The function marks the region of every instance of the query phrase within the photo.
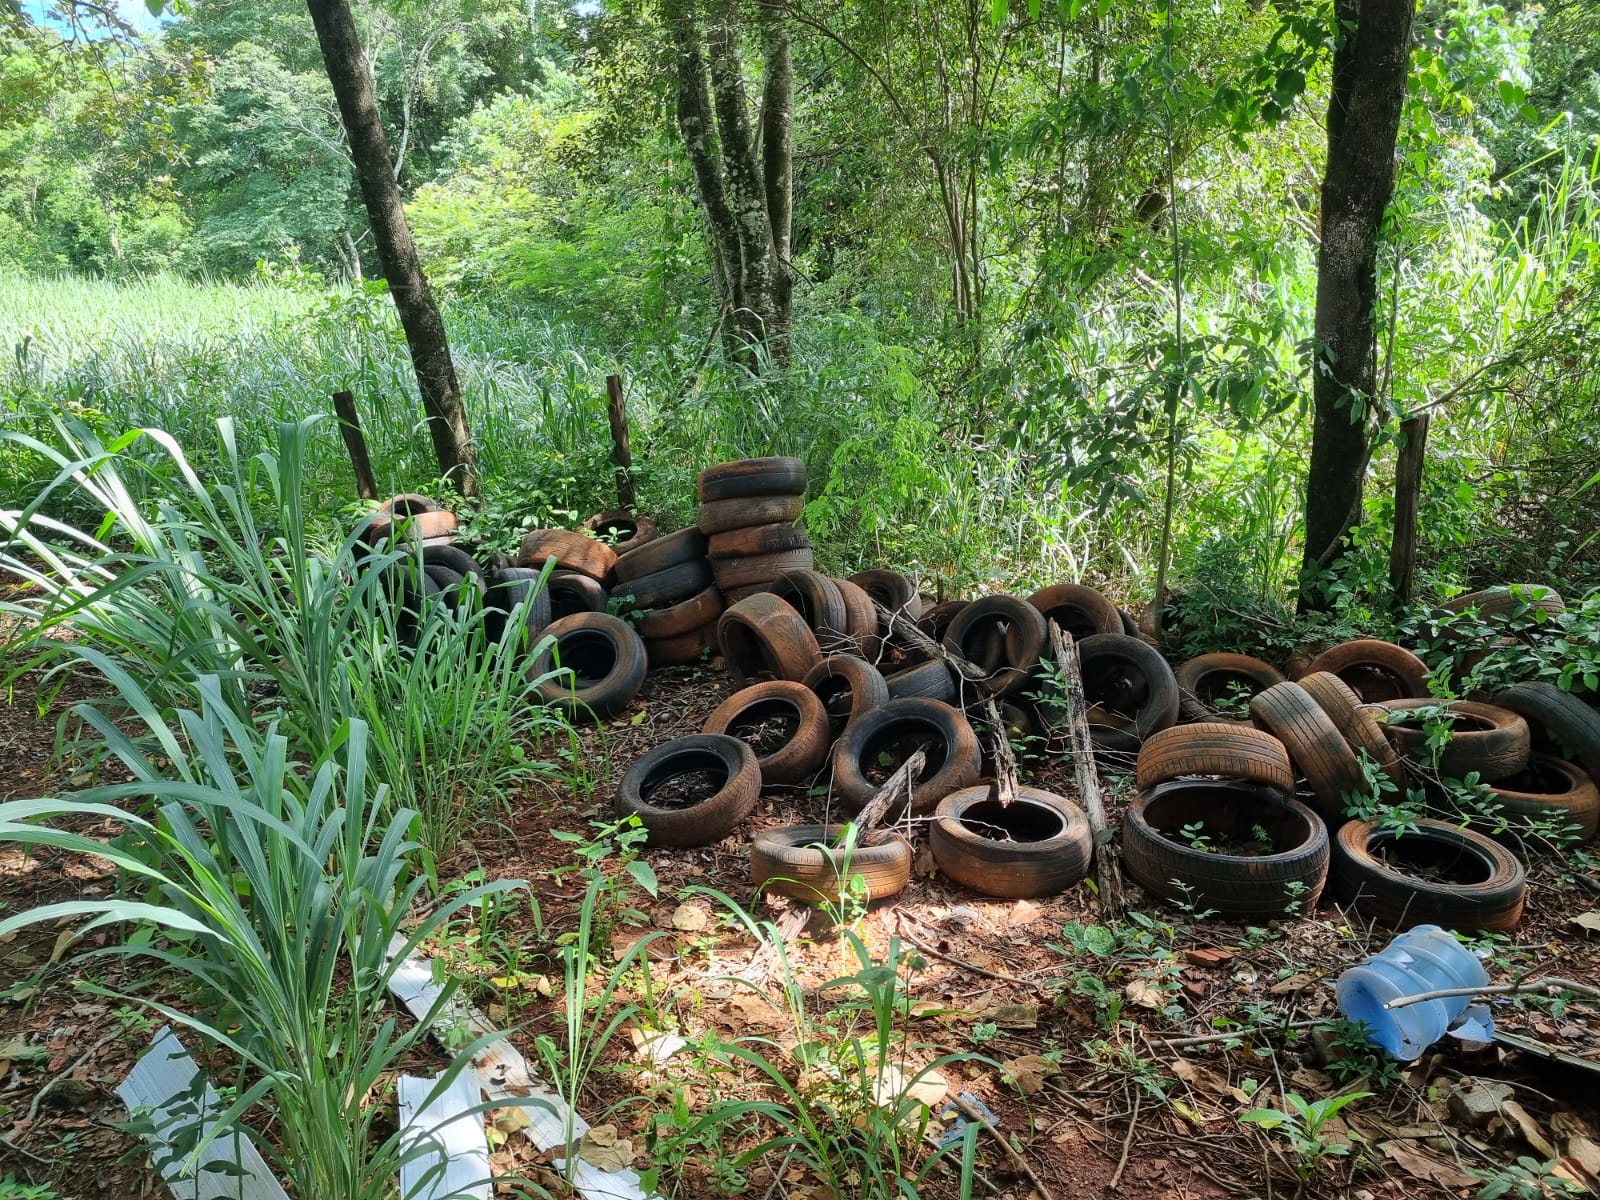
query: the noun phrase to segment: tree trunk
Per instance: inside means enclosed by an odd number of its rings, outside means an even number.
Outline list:
[[[348,0],[306,0],[347,135],[380,261],[405,333],[441,475],[467,496],[477,496],[476,455],[443,323],[418,260],[403,209],[375,99],[368,65],[357,35]]]
[[[1368,458],[1368,419],[1377,398],[1375,311],[1378,238],[1395,179],[1394,150],[1407,79],[1414,0],[1335,0],[1338,27],[1328,119],[1328,156],[1322,192],[1322,224],[1315,317],[1314,428],[1306,495],[1305,545],[1300,588],[1300,609],[1324,608],[1329,602],[1317,579],[1346,544],[1351,527],[1360,520],[1363,480]]]
[[[1412,599],[1418,532],[1418,517],[1430,415],[1425,412],[1409,418],[1401,424],[1402,443],[1396,466],[1394,512],[1389,568],[1392,605],[1397,612],[1408,605]]]
[[[793,75],[788,28],[778,10],[763,7],[761,18],[765,66],[762,112],[762,161],[765,197],[772,237],[774,259],[774,284],[770,339],[775,358],[787,362],[792,321],[792,275],[790,264],[792,249]]]

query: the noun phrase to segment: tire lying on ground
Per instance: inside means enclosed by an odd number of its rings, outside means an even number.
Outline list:
[[[826,656],[808,671],[802,682],[816,694],[823,703],[836,732],[841,731],[848,723],[888,702],[890,697],[884,678],[877,668],[863,659],[851,655],[834,654]]]
[[[920,628],[936,641],[942,642],[952,621],[971,602],[966,600],[953,599],[939,602],[924,610],[919,619],[918,624]]]
[[[1182,777],[1211,776],[1268,786],[1288,794],[1294,790],[1294,772],[1284,744],[1270,733],[1231,722],[1205,722],[1171,727],[1153,734],[1141,747],[1137,761],[1136,784],[1140,791]]]
[[[978,740],[965,716],[947,704],[923,698],[890,700],[851,722],[835,745],[833,755],[833,790],[848,811],[857,812],[875,795],[881,783],[869,779],[869,772],[881,773],[884,780],[919,747],[926,749],[926,762],[920,777],[912,782],[912,812],[919,815],[931,811],[946,795],[977,782],[981,756]]]
[[[641,612],[635,621],[635,629],[646,642],[675,637],[710,626],[714,626],[725,607],[722,595],[714,586],[709,586],[692,596],[675,604]]]
[[[709,564],[705,559],[696,558],[614,585],[610,591],[609,598],[616,598],[634,610],[646,610],[669,607],[703,591],[712,584],[712,572]]]
[[[814,635],[801,617],[788,603],[769,593],[761,592],[747,597],[730,606],[718,620],[717,637],[729,669],[740,684],[753,682],[764,675],[795,681],[802,681],[821,656]]]
[[[1055,895],[1086,876],[1093,848],[1087,817],[1072,801],[1041,789],[1021,785],[1012,803],[1005,807],[991,797],[987,784],[955,791],[938,804],[930,830],[931,848],[941,873],[981,895],[1019,899]]]
[[[1509,930],[1517,924],[1523,912],[1525,877],[1523,869],[1511,852],[1482,834],[1440,820],[1419,819],[1415,828],[1402,832],[1360,821],[1347,822],[1335,837],[1332,869],[1336,893],[1343,904],[1360,916],[1397,931],[1429,923],[1460,932]]]
[[[1255,725],[1273,734],[1282,742],[1295,766],[1314,791],[1318,813],[1334,827],[1345,820],[1345,794],[1366,792],[1365,776],[1352,748],[1323,709],[1298,683],[1284,682],[1267,689],[1251,700],[1250,711]]]
[[[706,558],[707,538],[696,528],[691,527],[660,537],[619,557],[613,569],[616,586],[689,561]]]
[[[1122,633],[1123,629],[1117,609],[1102,593],[1090,587],[1074,584],[1059,584],[1041,589],[1029,597],[1027,602],[1040,611],[1047,622],[1053,620],[1066,632],[1079,641],[1098,633]]]
[[[1542,613],[1552,617],[1566,611],[1564,599],[1555,589],[1545,585],[1524,583],[1498,586],[1461,595],[1444,602],[1442,608],[1453,613],[1475,612],[1482,618],[1511,615],[1520,612],[1530,615]]]
[[[543,632],[555,642],[540,665],[544,671],[560,668],[555,676],[539,684],[540,696],[574,720],[608,718],[617,714],[634,698],[643,682],[647,667],[645,647],[636,632],[622,620],[607,613],[582,613],[556,620]]]
[[[1129,874],[1147,891],[1166,900],[1215,911],[1221,919],[1262,920],[1308,913],[1315,905],[1327,878],[1330,858],[1329,836],[1322,820],[1306,806],[1275,789],[1239,783],[1180,781],[1164,783],[1141,793],[1130,806],[1122,828],[1122,855]],[[1223,852],[1184,839],[1182,831],[1202,825],[1201,836],[1211,843],[1243,841],[1265,831],[1270,837],[1254,854]]]
[[[992,595],[976,601],[965,607],[950,623],[943,642],[947,649],[985,667],[990,673],[986,678],[975,681],[979,688],[992,695],[1015,696],[1031,688],[1036,669],[1045,648],[1046,630],[1045,617],[1033,605],[1012,596]]]
[[[1248,720],[1248,715],[1238,716],[1218,705],[1231,691],[1236,699],[1247,703],[1250,697],[1285,680],[1283,674],[1266,661],[1248,655],[1225,653],[1199,655],[1182,663],[1174,672],[1180,695],[1180,715],[1189,721]]]
[[[707,660],[718,652],[717,628],[715,620],[704,626],[673,636],[643,639],[650,670],[668,667],[693,665]]]
[[[890,698],[924,697],[955,705],[958,699],[958,686],[954,675],[944,661],[934,659],[893,672],[883,677]]]
[[[1515,683],[1492,698],[1495,705],[1518,713],[1527,720],[1536,744],[1562,753],[1578,762],[1591,778],[1600,781],[1600,713],[1577,697],[1543,680]]]
[[[509,618],[519,604],[530,599],[522,629],[530,639],[527,646],[532,647],[532,640],[553,620],[549,593],[542,582],[543,571],[529,568],[505,567],[491,573],[485,597],[485,627],[490,640],[498,643],[513,631],[508,628]]]
[[[801,517],[804,507],[803,496],[776,495],[729,499],[702,503],[699,508],[697,525],[703,534],[714,535],[749,526],[763,526],[775,524],[791,524]]]
[[[590,535],[611,546],[619,557],[652,541],[657,537],[657,526],[649,517],[635,516],[626,510],[616,509],[596,513],[584,521],[583,528]]]
[[[530,531],[522,540],[517,562],[524,567],[541,567],[548,558],[555,558],[557,568],[582,574],[602,583],[609,578],[617,560],[616,552],[605,543],[573,531],[548,529]]]
[[[808,486],[804,461],[793,457],[761,457],[727,462],[708,467],[699,473],[696,483],[697,497],[701,503],[756,496],[802,496]]]
[[[577,572],[559,570],[551,573],[546,585],[552,607],[552,619],[559,619],[583,613],[600,613],[608,610],[608,593],[602,585],[591,577]]]
[[[685,848],[709,844],[727,835],[751,812],[759,796],[761,780],[755,752],[737,738],[713,733],[675,738],[648,751],[627,770],[613,797],[613,810],[621,817],[636,815],[649,835],[649,845]]]
[[[847,826],[800,825],[765,831],[752,840],[750,854],[751,881],[761,892],[784,895],[810,903],[838,903],[842,891],[855,894],[845,880],[859,876],[862,900],[875,900],[899,894],[910,881],[912,850],[902,836],[883,829],[867,830],[853,848],[847,849],[839,845]]]
[[[1408,650],[1392,643],[1374,639],[1358,639],[1335,646],[1315,656],[1306,668],[1306,673],[1325,671],[1337,676],[1355,692],[1363,703],[1379,703],[1428,695],[1428,670],[1425,664]]]
[[[1490,783],[1513,776],[1527,767],[1531,750],[1531,736],[1527,721],[1513,710],[1476,702],[1418,699],[1393,702],[1382,706],[1392,717],[1384,722],[1384,732],[1402,758],[1422,769],[1448,779],[1465,779],[1468,774],[1476,771],[1481,781]],[[1423,713],[1438,710],[1451,721],[1451,737],[1433,762]]]
[[[1600,826],[1600,790],[1593,779],[1576,765],[1554,755],[1534,753],[1526,770],[1490,786],[1491,792],[1507,814],[1533,821],[1576,827],[1581,840],[1591,840]]]
[[[435,508],[411,512],[377,513],[367,524],[361,533],[361,539],[366,545],[377,546],[389,539],[402,536],[411,541],[427,544],[446,541],[458,533],[459,521],[455,513]]]
[[[1178,687],[1171,668],[1156,648],[1139,639],[1120,634],[1100,634],[1089,637],[1079,644],[1080,662],[1093,743],[1097,749],[1109,751],[1135,751],[1145,738],[1175,723],[1179,709]]]
[[[1397,788],[1404,788],[1407,783],[1406,773],[1398,755],[1382,728],[1352,690],[1337,676],[1327,672],[1311,672],[1300,677],[1297,682],[1328,716],[1354,752],[1363,752],[1380,767]]]
[[[757,755],[763,786],[809,782],[822,766],[833,741],[825,708],[820,698],[804,684],[783,679],[754,684],[737,692],[714,709],[703,726],[703,733],[733,735],[752,747]]]
[[[808,532],[788,522],[762,525],[741,527],[714,534],[707,541],[706,557],[714,561],[729,558],[737,558],[811,549]]]

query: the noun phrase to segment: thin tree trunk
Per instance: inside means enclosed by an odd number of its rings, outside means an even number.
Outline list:
[[[1315,318],[1314,427],[1306,496],[1305,542],[1300,591],[1301,610],[1327,606],[1317,579],[1347,543],[1349,531],[1360,519],[1364,473],[1368,457],[1368,417],[1376,398],[1376,257],[1380,230],[1395,182],[1394,152],[1406,85],[1414,5],[1412,0],[1336,0],[1335,15],[1339,27],[1328,116],[1328,157],[1322,192],[1322,225]]]
[[[792,310],[791,233],[792,229],[793,95],[793,74],[789,33],[780,10],[763,7],[761,20],[765,65],[762,113],[762,161],[765,198],[773,245],[774,265],[773,310],[769,344],[776,361],[788,362]]]
[[[1391,542],[1389,573],[1393,606],[1397,611],[1409,604],[1412,597],[1418,534],[1418,516],[1430,415],[1425,412],[1409,418],[1401,424],[1402,444],[1396,464],[1394,523]]]
[[[406,336],[440,472],[467,496],[477,496],[476,455],[442,319],[434,302],[407,225],[371,83],[370,73],[347,0],[306,0],[346,132],[379,257]]]

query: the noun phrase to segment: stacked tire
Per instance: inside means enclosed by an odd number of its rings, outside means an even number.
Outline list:
[[[808,534],[796,525],[803,511],[806,476],[804,462],[795,457],[767,457],[726,462],[703,470],[697,478],[697,493],[700,504],[698,527],[704,536],[713,579],[730,604],[766,588],[787,571],[813,569],[813,559]]]
[[[651,669],[698,662],[716,648],[717,624],[726,604],[714,581],[711,566],[706,558],[707,540],[698,528],[688,528],[653,540],[616,558],[611,596],[617,610],[629,614],[643,642]]]

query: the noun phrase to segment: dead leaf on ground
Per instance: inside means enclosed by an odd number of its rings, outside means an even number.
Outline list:
[[[1038,1023],[1038,1009],[1037,1005],[1017,1004],[1002,1004],[990,1009],[985,1015],[999,1027],[1015,1030],[1030,1030],[1036,1028]]]
[[[1008,924],[1013,927],[1031,925],[1041,914],[1042,910],[1040,906],[1028,900],[1020,900],[1013,906],[1008,916]]]
[[[619,1171],[629,1167],[634,1157],[634,1150],[631,1140],[619,1137],[615,1124],[606,1124],[592,1127],[585,1133],[579,1145],[579,1158],[604,1171]]]
[[[1319,1070],[1307,1067],[1300,1067],[1291,1074],[1290,1079],[1302,1092],[1308,1091],[1318,1095],[1334,1091],[1335,1083],[1331,1076]]]
[[[674,929],[684,932],[700,932],[706,929],[709,923],[709,913],[704,905],[693,901],[688,901],[677,906],[672,913],[671,921]]]
[[[1559,1157],[1555,1149],[1538,1124],[1528,1112],[1517,1101],[1507,1100],[1501,1106],[1501,1111],[1513,1121],[1524,1139],[1543,1159],[1548,1160]]]
[[[1452,1189],[1478,1186],[1481,1181],[1467,1174],[1448,1162],[1414,1148],[1390,1141],[1382,1143],[1379,1147],[1382,1153],[1403,1170],[1415,1178],[1431,1181],[1442,1187]]]
[[[1180,1057],[1171,1064],[1172,1072],[1182,1081],[1198,1091],[1220,1096],[1234,1091],[1229,1080],[1207,1066]]]
[[[1579,914],[1571,918],[1571,923],[1591,933],[1600,933],[1600,910],[1591,910]]]
[[[1041,1055],[1032,1054],[1005,1061],[1001,1064],[1007,1077],[1021,1095],[1033,1095],[1043,1091],[1047,1078],[1060,1073],[1059,1066]]]
[[[1137,1006],[1159,1011],[1166,1006],[1166,999],[1160,988],[1150,980],[1136,979],[1126,985],[1124,993],[1129,1002]]]
[[[1576,1165],[1590,1180],[1593,1185],[1600,1187],[1600,1145],[1585,1136],[1575,1135],[1567,1138],[1565,1145],[1565,1157]]]
[[[1304,973],[1296,973],[1271,986],[1267,990],[1270,995],[1282,995],[1294,993],[1304,989],[1314,983],[1311,975]]]

